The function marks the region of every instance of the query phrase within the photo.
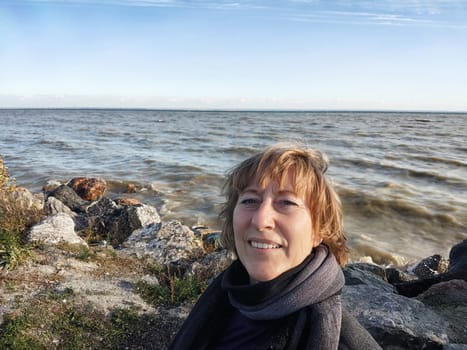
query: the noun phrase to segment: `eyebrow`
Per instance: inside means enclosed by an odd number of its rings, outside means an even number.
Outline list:
[[[247,193],[260,194],[260,191],[254,188],[248,187],[247,188],[239,192],[239,196],[240,195]]]
[[[247,188],[239,193],[239,195],[241,195],[247,193],[252,193],[258,195],[259,195],[264,191],[262,191],[255,187],[247,187]],[[283,189],[285,190],[273,191],[273,193],[278,194],[289,194],[299,197],[299,195],[293,191],[291,190],[287,190]]]

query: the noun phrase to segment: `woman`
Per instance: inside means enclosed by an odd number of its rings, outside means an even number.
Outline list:
[[[196,304],[171,345],[172,349],[381,349],[365,329],[341,307],[341,290],[344,284],[344,277],[340,266],[347,262],[348,250],[343,232],[341,205],[337,195],[324,176],[328,163],[320,152],[296,145],[278,144],[242,162],[230,172],[224,187],[226,201],[220,215],[223,220],[223,238],[225,246],[235,252],[238,258],[212,282]]]

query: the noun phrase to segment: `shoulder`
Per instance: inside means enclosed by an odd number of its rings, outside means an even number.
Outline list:
[[[343,307],[342,310],[342,317],[341,330],[339,342],[339,350],[351,350],[355,349],[362,350],[377,350],[382,349],[379,345],[367,330],[359,323],[357,319],[353,316]]]
[[[170,350],[187,349],[196,349],[203,348],[200,343],[208,342],[215,333],[214,330],[218,330],[223,325],[223,321],[231,310],[227,295],[221,288],[221,275],[214,279],[200,297],[177,333],[169,348]]]

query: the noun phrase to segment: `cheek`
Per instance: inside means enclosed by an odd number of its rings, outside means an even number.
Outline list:
[[[320,234],[314,228],[313,222],[310,222],[310,228],[312,240],[313,247],[315,247],[322,243],[322,238]]]
[[[237,207],[235,207],[233,213],[232,220],[232,224],[235,232],[235,227],[237,226],[239,221],[239,217]]]
[[[236,228],[240,228],[244,226],[246,221],[247,221],[247,216],[246,218],[245,212],[240,209],[236,207],[235,206],[233,213],[233,227],[235,232],[236,230]]]
[[[308,249],[311,247],[315,247],[317,239],[314,232],[312,227],[311,218],[304,216],[301,221],[297,220],[295,222],[299,223],[296,227],[297,230],[301,230],[298,232],[303,232],[302,238],[302,242],[301,243],[303,244],[304,248]]]
[[[242,243],[243,242],[242,237],[243,237],[245,232],[246,232],[245,224],[243,222],[243,217],[240,212],[235,207],[232,218],[233,236],[236,253],[239,257],[243,256],[243,251],[244,251]]]

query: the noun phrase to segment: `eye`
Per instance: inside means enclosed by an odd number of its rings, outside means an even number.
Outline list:
[[[280,203],[280,204],[284,206],[296,206],[299,205],[295,202],[291,200],[285,199],[278,202]]]
[[[254,204],[258,203],[258,200],[253,198],[248,198],[241,200],[240,204]]]
[[[288,212],[293,210],[298,207],[299,207],[299,205],[298,201],[290,198],[279,198],[279,199],[275,201],[275,205],[276,209],[277,210],[281,212]]]
[[[259,206],[260,204],[260,200],[256,198],[250,197],[245,197],[247,198],[240,199],[239,204],[247,208],[255,208]]]

